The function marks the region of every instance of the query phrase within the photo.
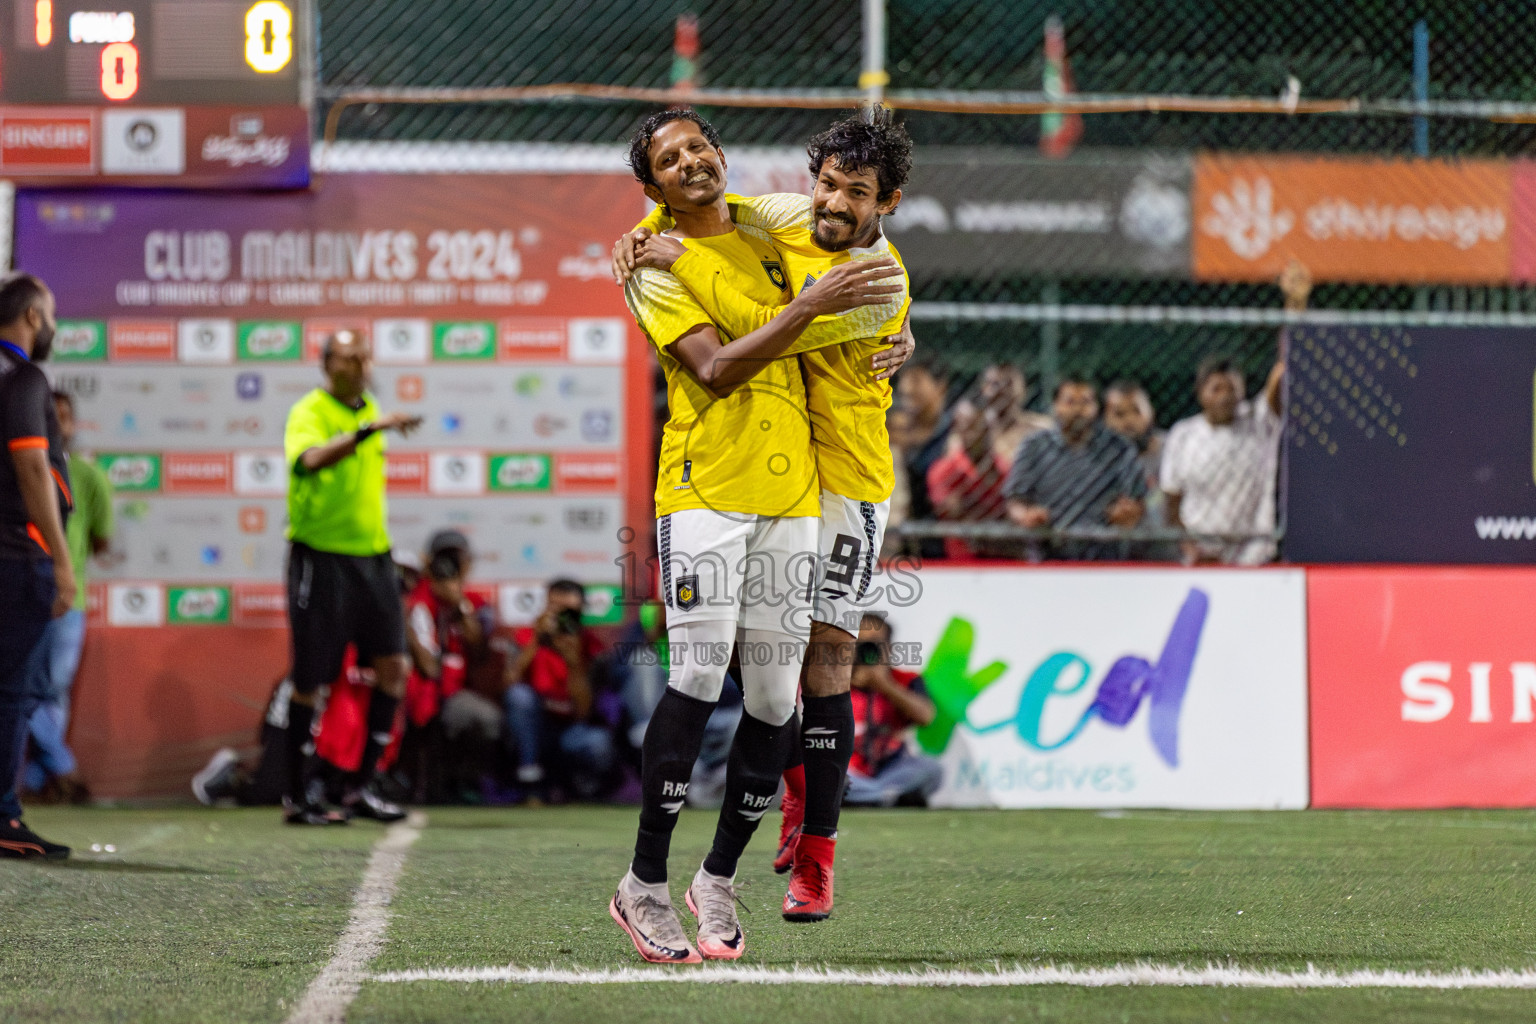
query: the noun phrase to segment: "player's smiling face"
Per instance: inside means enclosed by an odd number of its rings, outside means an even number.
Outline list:
[[[901,193],[898,188],[882,203],[878,198],[879,190],[877,173],[874,168],[844,169],[839,167],[836,157],[829,157],[824,161],[812,195],[814,216],[813,235],[817,246],[826,251],[839,251],[873,244],[879,236],[879,217],[892,212],[900,201]]]
[[[653,135],[649,150],[652,177],[656,183],[645,187],[647,197],[674,210],[687,211],[706,208],[719,201],[725,192],[726,164],[722,152],[711,144],[694,122],[684,119],[667,123]]]

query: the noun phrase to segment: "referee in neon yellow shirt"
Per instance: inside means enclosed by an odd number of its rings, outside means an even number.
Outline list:
[[[284,801],[285,822],[298,825],[343,823],[353,813],[388,821],[404,816],[399,808],[382,800],[372,786],[373,769],[389,739],[409,667],[399,584],[390,553],[385,494],[385,434],[393,429],[406,437],[421,424],[421,418],[400,412],[382,416],[370,392],[371,356],[367,343],[357,332],[342,329],[327,337],[322,348],[322,366],[328,385],[308,393],[290,411],[285,428],[285,457],[289,468],[287,593],[292,644],[292,694],[287,732],[289,791]],[[356,645],[358,665],[373,667],[377,681],[367,719],[368,737],[359,771],[342,798],[346,816],[328,811],[312,788],[313,743],[311,735],[317,693],[339,676],[348,645]]]

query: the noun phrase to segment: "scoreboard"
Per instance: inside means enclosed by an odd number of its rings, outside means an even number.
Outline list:
[[[110,183],[194,187],[297,187],[307,184],[313,69],[313,15],[310,0],[0,0],[12,8],[9,19],[0,8],[0,177],[23,181]]]

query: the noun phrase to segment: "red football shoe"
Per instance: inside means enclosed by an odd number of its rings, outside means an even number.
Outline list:
[[[826,920],[830,915],[833,904],[833,868],[836,840],[824,837],[801,834],[795,847],[793,871],[783,906],[783,917],[788,922],[812,922]]]
[[[793,865],[797,843],[800,838],[804,815],[804,805],[803,796],[797,796],[792,789],[787,787],[781,802],[781,828],[778,847],[773,863],[773,870],[780,874],[787,872]]]

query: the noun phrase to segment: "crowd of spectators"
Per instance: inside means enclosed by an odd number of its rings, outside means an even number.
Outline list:
[[[1028,409],[1029,384],[1021,367],[1012,362],[991,362],[963,388],[941,361],[924,352],[901,369],[888,421],[897,475],[886,554],[957,558],[1179,561],[1189,564],[1260,564],[1276,557],[1278,451],[1281,433],[1281,390],[1287,332],[1281,331],[1279,358],[1259,391],[1250,396],[1240,364],[1219,353],[1202,360],[1190,384],[1200,411],[1161,430],[1151,395],[1140,381],[1118,378],[1102,389],[1090,376],[1068,373],[1055,380],[1048,396],[1050,416]],[[1293,261],[1277,280],[1288,312],[1306,309],[1312,279],[1303,266]],[[996,525],[952,531],[902,531],[902,525],[923,522]]]
[[[1026,409],[1027,381],[1019,366],[1002,362],[986,366],[972,386],[952,396],[948,371],[931,357],[903,369],[890,419],[893,453],[899,473],[892,520],[1011,524],[1021,529],[909,540],[891,543],[924,558],[1001,558],[1255,564],[1274,559],[1281,368],[1277,363],[1260,392],[1250,398],[1238,363],[1216,354],[1201,362],[1192,387],[1201,412],[1161,430],[1148,390],[1136,380],[1119,379],[1102,389],[1088,376],[1061,376],[1050,395],[1050,416]]]

